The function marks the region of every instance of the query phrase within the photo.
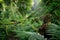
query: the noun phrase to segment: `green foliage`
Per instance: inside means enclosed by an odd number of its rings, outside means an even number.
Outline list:
[[[33,0],[18,0],[17,7],[18,5],[18,11],[19,9],[20,13],[24,15],[25,14],[31,10],[32,3],[31,5],[32,1]],[[24,12],[23,13],[23,11],[24,11]]]
[[[57,25],[52,23],[48,25],[47,32],[48,34],[46,35],[51,35],[53,36],[49,39],[52,40],[60,40],[59,36],[60,38],[60,27]]]
[[[52,24],[49,24],[48,28],[47,29],[47,33],[51,33],[46,35],[52,35],[51,40],[60,40],[59,36],[60,38],[60,31],[59,33],[60,29],[60,26],[59,28],[60,24],[60,7],[59,3],[60,5],[60,0],[50,0],[52,1],[48,0],[41,0],[39,4],[38,5],[35,10],[31,11],[32,3],[31,5],[32,0],[0,0],[1,6],[0,4],[1,7],[0,8],[2,8],[2,10],[0,14],[0,39],[3,40],[7,40],[8,37],[13,34],[14,37],[18,37],[19,39],[20,40],[47,40],[43,38],[45,37],[41,35],[38,33],[39,26],[40,28],[43,23],[43,19],[46,14],[50,13],[51,15],[51,20]]]
[[[4,0],[4,2],[6,5],[10,5],[11,4],[11,0]]]
[[[39,34],[34,32],[30,32],[22,31],[18,31],[18,34],[15,36],[19,36],[21,40],[45,40],[43,36]],[[20,34],[21,34],[21,35],[20,36]]]

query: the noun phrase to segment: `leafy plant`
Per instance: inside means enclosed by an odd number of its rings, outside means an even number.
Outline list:
[[[59,36],[60,38],[60,32],[59,34],[60,29],[59,25],[60,27],[60,11],[59,13],[60,9],[60,5],[59,7],[60,1],[60,0],[41,0],[37,7],[32,11],[31,10],[32,5],[31,4],[32,0],[0,0],[1,7],[0,8],[2,8],[2,10],[0,14],[0,39],[3,40],[11,40],[9,39],[14,40],[16,40],[15,38],[17,38],[17,40],[42,40],[47,40],[47,38],[45,39],[44,36],[38,33],[38,30],[44,22],[43,21],[43,20],[45,16],[45,15],[50,14],[51,16],[50,15],[51,19],[50,17],[51,21],[50,20],[51,24],[49,24],[47,29],[46,32],[50,34],[46,34],[49,35],[53,36],[49,39],[52,40],[60,40]]]

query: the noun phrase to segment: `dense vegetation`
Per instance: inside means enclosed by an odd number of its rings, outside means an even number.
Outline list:
[[[39,0],[39,2],[37,6],[36,7],[35,9],[34,6],[32,4],[32,0],[0,0],[0,40],[60,40],[60,0]]]

